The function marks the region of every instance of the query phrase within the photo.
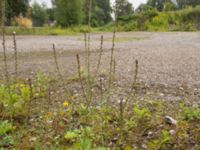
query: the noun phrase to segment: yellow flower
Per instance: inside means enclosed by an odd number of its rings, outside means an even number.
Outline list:
[[[64,107],[68,107],[69,106],[69,102],[65,101],[63,104]]]

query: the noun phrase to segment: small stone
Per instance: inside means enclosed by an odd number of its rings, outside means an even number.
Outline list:
[[[31,142],[33,142],[37,140],[37,138],[35,137],[33,137],[28,140]]]
[[[125,103],[126,101],[127,100],[123,97],[119,97],[121,98],[118,100],[119,105],[121,103]]]
[[[142,144],[142,148],[145,149],[147,149],[147,145],[146,144]]]
[[[175,135],[176,133],[176,131],[175,130],[171,130],[168,132],[172,135]]]
[[[48,124],[52,124],[53,122],[53,120],[48,120],[47,122]]]
[[[153,135],[153,132],[149,131],[151,132],[148,132],[148,135],[149,137]]]
[[[163,129],[164,127],[164,125],[162,124],[158,126],[160,127],[158,128]]]
[[[165,95],[162,93],[159,94],[161,98],[162,97]]]
[[[170,116],[166,116],[165,118],[165,122],[170,125],[176,125],[177,123],[177,121],[171,117]]]

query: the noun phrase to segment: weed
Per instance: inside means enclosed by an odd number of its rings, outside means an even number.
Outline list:
[[[77,60],[78,72],[78,76],[80,81],[81,87],[82,90],[87,103],[88,105],[89,101],[85,92],[85,89],[83,85],[81,72],[80,63],[80,59],[78,53],[76,56]]]
[[[101,38],[101,42],[100,46],[99,55],[97,67],[95,75],[95,78],[99,72],[99,70],[101,63],[102,56],[103,50],[103,45],[104,39],[102,34]]]
[[[8,133],[12,131],[14,129],[13,125],[6,120],[7,121],[0,121],[0,147],[9,147],[9,146],[14,144],[14,141],[12,136],[8,135]]]
[[[185,120],[192,121],[200,121],[200,108],[189,107],[185,107],[185,106],[181,108],[181,114]]]
[[[35,77],[34,82],[35,83],[31,83],[29,79],[29,87],[33,87],[29,89],[33,90],[32,91],[32,95],[37,97],[40,96],[38,97],[43,97],[45,96],[48,89],[50,80],[43,72],[39,71],[39,73],[38,71]]]
[[[28,86],[24,84],[15,84],[10,87],[10,91],[9,91],[7,86],[5,85],[1,85],[0,88],[0,103],[3,104],[3,112],[7,115],[11,116],[19,114],[20,112],[24,112],[29,100],[30,100],[30,91],[29,86]]]
[[[149,142],[147,146],[149,150],[153,150],[166,149],[166,144],[170,141],[171,137],[171,136],[168,131],[164,130],[163,130],[160,135],[159,139],[154,140]]]
[[[15,83],[18,77],[18,56],[17,49],[16,36],[16,32],[13,32],[13,41],[14,49],[14,53],[15,67]]]
[[[7,121],[0,121],[0,136],[1,136],[11,131],[12,129],[13,131],[13,127],[12,124]]]
[[[151,114],[149,110],[146,108],[139,108],[139,106],[135,105],[133,109],[133,111],[137,118],[141,119],[145,119],[145,117],[148,121],[151,117]]]

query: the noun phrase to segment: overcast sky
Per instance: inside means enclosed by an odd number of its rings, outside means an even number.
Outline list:
[[[132,2],[134,7],[135,8],[136,8],[142,3],[144,3],[148,0],[129,0],[129,2]],[[45,2],[46,3],[48,7],[49,7],[53,6],[51,4],[51,0],[36,0],[37,2],[41,3]],[[116,0],[111,0],[111,2],[114,2]],[[30,0],[33,2],[35,0]]]

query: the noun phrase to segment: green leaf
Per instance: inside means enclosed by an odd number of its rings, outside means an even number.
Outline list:
[[[1,136],[8,132],[12,130],[13,128],[12,124],[7,121],[0,121],[0,136]]]

